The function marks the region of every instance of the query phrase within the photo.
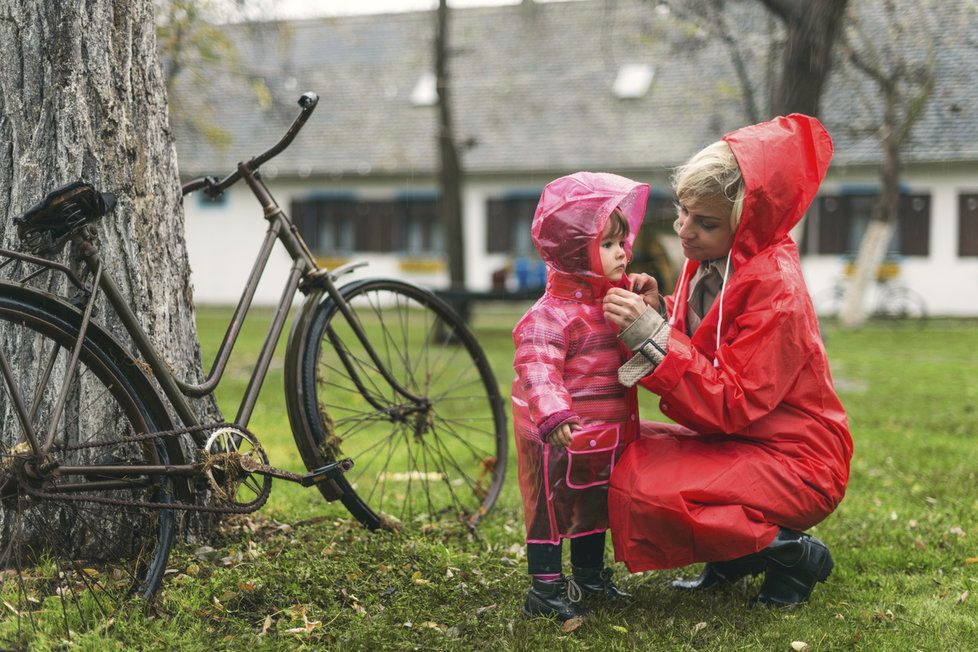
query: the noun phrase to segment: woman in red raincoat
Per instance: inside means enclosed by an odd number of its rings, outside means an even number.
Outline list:
[[[605,317],[622,327],[621,340],[636,353],[618,372],[624,384],[640,383],[661,397],[660,409],[677,424],[642,424],[642,436],[629,448],[613,472],[608,504],[616,554],[633,572],[709,562],[698,580],[674,582],[676,588],[701,589],[766,572],[757,601],[787,607],[806,601],[816,582],[826,580],[834,562],[825,544],[803,531],[825,519],[845,496],[852,446],[845,412],[834,390],[818,326],[802,275],[797,247],[788,234],[810,205],[828,167],[833,149],[829,135],[816,119],[796,114],[734,131],[698,154],[677,172],[675,181],[680,213],[677,226],[687,260],[674,294],[661,307],[653,279],[633,279],[637,294],[615,288],[605,298]]]
[[[615,373],[630,353],[617,341],[618,330],[603,317],[602,298],[612,286],[626,287],[625,265],[646,208],[650,187],[612,174],[580,172],[551,182],[543,191],[532,224],[534,245],[549,268],[546,293],[517,324],[513,332],[516,347],[512,401],[520,480],[526,522],[528,567],[533,581],[523,610],[530,615],[555,615],[564,620],[587,612],[576,604],[580,594],[622,597],[604,567],[605,531],[607,527],[607,488],[612,469],[627,443],[637,437],[638,423],[635,390],[622,387]],[[570,581],[561,574],[561,540],[569,537],[573,575]]]

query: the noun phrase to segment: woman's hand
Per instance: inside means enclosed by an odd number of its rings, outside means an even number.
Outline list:
[[[645,299],[645,295],[640,295],[621,288],[611,288],[606,294],[603,301],[603,311],[605,319],[617,325],[620,329],[624,329],[631,325],[649,306]],[[656,308],[659,301],[656,300]]]
[[[634,273],[628,275],[631,291],[643,297],[645,304],[657,311],[660,309],[660,297],[657,282],[655,278],[645,273]]]
[[[572,432],[580,427],[576,424],[570,423],[565,423],[551,431],[547,438],[550,445],[561,448],[567,447],[570,443],[572,439]]]

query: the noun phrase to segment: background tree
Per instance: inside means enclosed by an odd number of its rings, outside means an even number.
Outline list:
[[[668,6],[672,14],[687,25],[695,25],[707,39],[720,41],[728,52],[741,90],[746,121],[757,122],[774,116],[797,112],[818,116],[820,112],[820,101],[833,64],[833,54],[848,0],[667,0],[664,4]],[[776,18],[777,26],[758,16],[756,10],[758,6],[764,6],[768,18]]]
[[[455,136],[453,114],[451,105],[450,76],[449,11],[446,0],[440,0],[436,14],[437,22],[434,44],[434,53],[438,111],[437,144],[439,155],[440,216],[448,261],[450,282],[453,289],[463,289],[465,285],[465,267],[461,186],[463,171]]]
[[[964,37],[967,23],[958,6],[903,0],[856,1],[852,7],[845,36],[844,55],[855,71],[869,81],[875,93],[862,96],[863,118],[851,127],[856,133],[871,134],[878,140],[882,156],[879,193],[874,201],[868,224],[857,252],[853,273],[847,286],[840,315],[841,323],[854,328],[864,323],[867,317],[866,294],[884,259],[895,227],[900,203],[900,175],[902,167],[902,153],[910,141],[914,128],[934,94],[937,61],[936,50],[938,39],[959,39]]]
[[[780,19],[786,31],[786,35],[778,78],[773,89],[772,115],[781,115],[796,112],[814,116],[820,116],[820,100],[833,65],[833,50],[849,0],[759,0],[769,11]]]
[[[0,145],[0,240],[5,248],[18,248],[12,218],[63,184],[81,179],[118,196],[118,206],[97,224],[105,273],[111,274],[139,316],[151,340],[177,374],[189,379],[200,358],[184,234],[184,223],[174,146],[168,123],[164,77],[158,57],[152,0],[93,0],[84,3],[31,0],[0,0],[0,48],[4,53],[4,65],[0,67]],[[122,337],[116,318],[100,301],[94,317]],[[209,399],[197,405],[201,413],[216,414],[216,406]],[[64,289],[63,279],[55,275],[47,288],[56,292]],[[60,255],[63,263],[75,265],[71,250]],[[31,351],[21,351],[22,360],[31,359]]]

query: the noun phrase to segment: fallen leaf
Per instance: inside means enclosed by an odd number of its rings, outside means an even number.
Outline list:
[[[974,564],[978,563],[978,557],[970,557],[965,559],[964,563],[967,564]]]
[[[579,628],[583,623],[583,619],[578,617],[574,617],[567,620],[563,622],[561,626],[561,630],[566,633],[572,632]]]
[[[966,535],[965,531],[959,526],[954,526],[949,529],[948,532],[957,536],[961,537],[965,537]]]
[[[267,615],[264,620],[262,626],[261,630],[260,635],[266,634],[272,626],[273,622],[271,615]]]
[[[960,604],[964,603],[965,601],[969,596],[969,591],[967,590],[960,594],[960,595],[957,600],[957,603]]]
[[[224,608],[222,604],[219,599],[215,596],[212,596],[212,601],[214,605],[218,610],[223,611],[224,611]]]
[[[432,621],[426,621],[422,623],[422,627],[426,627],[434,629],[440,629],[442,626]]]
[[[923,540],[922,538],[918,537],[914,540],[914,544],[918,549],[922,550],[926,550],[927,549],[927,545]]]
[[[796,652],[810,652],[811,646],[807,642],[801,641],[793,641],[791,644],[791,648]]]
[[[693,626],[693,635],[697,634],[699,632],[708,626],[706,622],[700,622]]]
[[[497,607],[496,603],[490,605],[478,608],[476,612],[476,617],[480,617],[487,612]]]
[[[243,582],[238,582],[237,588],[242,591],[254,591],[256,588],[256,583],[253,581],[247,581]]]

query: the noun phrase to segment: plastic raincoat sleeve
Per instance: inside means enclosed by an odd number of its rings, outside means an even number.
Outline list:
[[[795,384],[811,353],[806,344],[811,336],[810,320],[793,301],[783,301],[777,284],[763,281],[754,285],[752,296],[746,303],[756,307],[737,316],[729,332],[728,342],[722,343],[717,355],[718,365],[692,345],[689,337],[678,329],[672,329],[668,347],[669,353],[655,371],[641,381],[644,386],[662,397],[660,407],[665,414],[677,422],[700,433],[750,434],[744,432],[750,424],[766,415],[779,405]]]
[[[578,416],[573,412],[570,394],[563,382],[563,368],[568,349],[568,339],[563,325],[549,311],[537,309],[520,323],[514,334],[516,347],[514,370],[528,406],[531,421],[538,429],[541,439],[546,437],[557,426],[568,421],[580,422]]]

